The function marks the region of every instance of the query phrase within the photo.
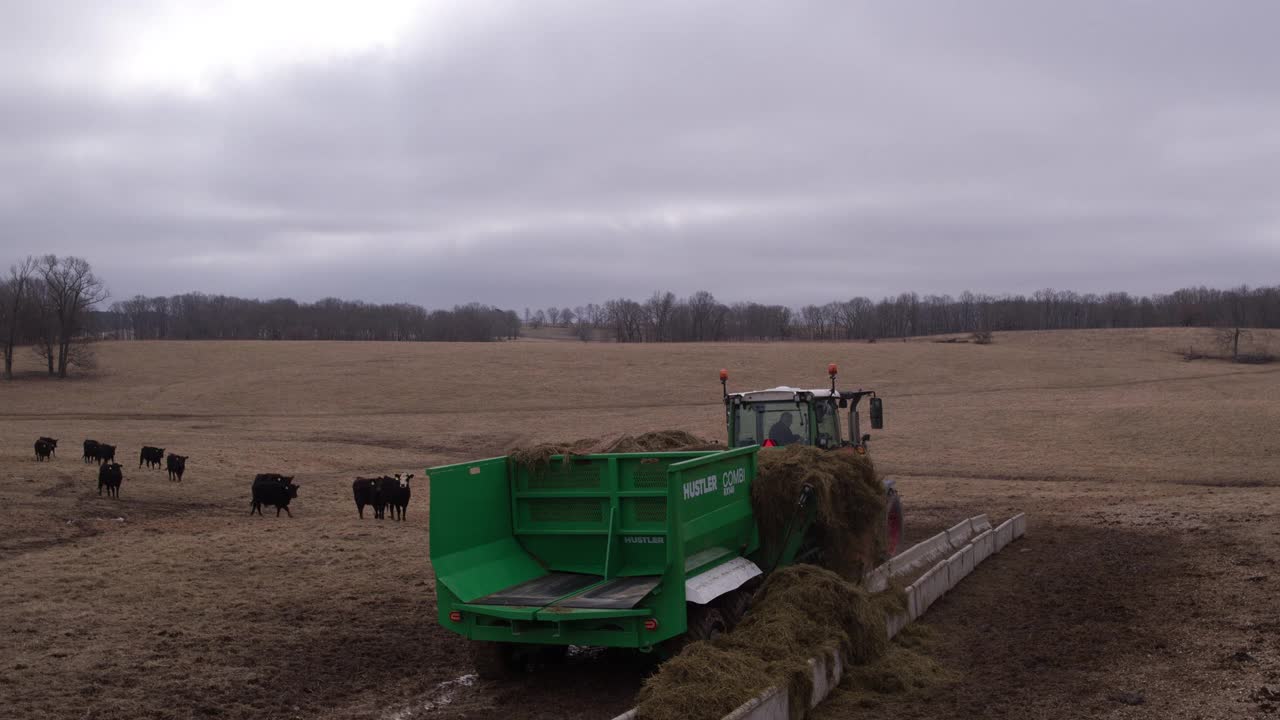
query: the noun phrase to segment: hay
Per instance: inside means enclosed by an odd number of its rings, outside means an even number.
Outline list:
[[[638,717],[644,720],[713,720],[726,714],[769,686],[786,687],[794,717],[800,717],[813,689],[808,660],[823,651],[839,651],[848,663],[866,663],[882,656],[888,647],[885,623],[885,609],[903,602],[894,592],[871,596],[861,587],[828,570],[810,565],[795,565],[774,572],[756,596],[754,607],[736,630],[709,643],[692,643],[679,655],[663,664],[657,673],[646,680],[638,699]]]
[[[673,451],[705,451],[722,450],[727,449],[718,442],[701,438],[685,431],[677,430],[647,432],[637,436],[623,435],[597,452],[614,453],[627,453]]]
[[[789,525],[796,514],[796,503],[805,484],[813,487],[817,504],[817,515],[806,542],[821,549],[819,563],[849,578],[859,578],[885,555],[884,518],[886,503],[884,488],[869,457],[851,452],[822,450],[811,446],[793,445],[777,449],[764,449],[759,453],[757,474],[752,484],[751,498],[760,533],[766,563],[771,563],[785,541]]]
[[[512,449],[508,454],[512,461],[538,472],[547,470],[553,456],[561,456],[564,462],[576,455],[603,453],[627,453],[724,450],[724,446],[714,441],[704,439],[682,430],[664,430],[644,433],[639,435],[623,435],[615,437],[578,439],[574,441],[545,443]]]
[[[544,471],[549,467],[552,456],[562,456],[562,462],[567,462],[572,456],[591,453],[591,449],[598,441],[594,439],[581,439],[576,441],[555,443],[543,443],[527,447],[515,448],[508,452],[509,458],[516,463],[529,468],[536,472]]]
[[[911,625],[901,631],[884,655],[873,662],[847,667],[839,691],[813,713],[815,720],[835,719],[848,717],[860,710],[877,707],[889,696],[906,696],[931,697],[960,678],[959,674],[943,667],[925,653],[933,644],[931,635],[926,627]]]
[[[637,720],[717,720],[762,690],[778,683],[773,664],[755,655],[744,653],[717,640],[713,642],[698,642],[690,644],[676,657],[662,664],[657,673],[646,680],[638,696]]]

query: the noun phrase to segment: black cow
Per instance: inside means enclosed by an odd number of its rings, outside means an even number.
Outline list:
[[[119,499],[119,489],[122,482],[122,467],[118,464],[111,461],[100,466],[98,484],[98,491],[100,496],[105,486],[109,497]]]
[[[85,463],[96,461],[96,454],[99,443],[96,440],[86,439],[83,444],[84,450],[82,461]]]
[[[404,520],[411,495],[411,490],[409,482],[414,474],[403,475],[397,472],[395,478],[383,478],[382,487],[382,499],[392,510],[393,520]]]
[[[41,438],[34,443],[34,450],[37,462],[49,460],[53,452],[53,446]]]
[[[277,507],[277,518],[282,509],[292,517],[288,507],[290,500],[297,497],[298,485],[293,483],[293,476],[285,476],[273,473],[257,474],[252,486],[252,496],[251,515],[255,512],[261,516],[261,509],[263,505],[271,505]]]
[[[181,481],[185,468],[185,462],[189,456],[182,456],[171,454],[167,456],[167,469],[170,481]]]
[[[392,496],[392,489],[396,479],[385,475],[373,480],[370,490],[370,503],[373,507],[375,519],[385,519],[385,512]]]
[[[53,438],[45,437],[40,437],[39,440],[45,442],[51,446],[52,450],[52,454],[56,456],[56,448],[58,440]]]
[[[143,467],[144,461],[148,468],[154,467],[159,468],[163,460],[165,451],[164,449],[150,446],[145,446],[140,450],[139,468]]]
[[[116,446],[102,443],[98,443],[95,448],[95,459],[100,465],[105,462],[115,462],[115,456]]]
[[[352,484],[353,494],[359,516],[362,520],[363,516],[363,510],[366,505],[374,505],[375,491],[382,478],[373,478],[357,477]]]

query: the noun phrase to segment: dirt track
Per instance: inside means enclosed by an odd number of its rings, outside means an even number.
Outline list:
[[[923,622],[937,639],[932,654],[962,679],[924,693],[881,697],[871,704],[839,695],[818,717],[924,718],[964,716],[1026,718],[1091,717],[1267,717],[1276,704],[1265,699],[1259,690],[1280,680],[1280,651],[1274,601],[1280,557],[1280,513],[1273,488],[1134,486],[1073,482],[1051,483],[911,478],[916,494],[940,499],[917,513],[934,518],[954,507],[982,508],[988,491],[1015,495],[1032,517],[1027,537],[983,565],[955,591],[933,607]]]
[[[1,386],[0,583],[0,705],[14,718],[606,718],[626,708],[647,667],[634,659],[589,656],[543,670],[527,681],[496,685],[455,683],[470,672],[463,642],[435,625],[427,546],[427,487],[417,484],[406,524],[358,521],[349,495],[351,477],[496,454],[514,443],[669,427],[715,436],[721,419],[714,368],[741,364],[733,383],[801,382],[833,357],[859,367],[855,382],[889,396],[889,428],[877,437],[876,452],[908,498],[908,531],[919,537],[978,510],[999,518],[1021,509],[1032,515],[1028,537],[982,568],[930,612],[936,656],[961,679],[934,693],[880,698],[872,708],[832,702],[824,717],[931,717],[959,715],[1025,717],[1267,717],[1262,685],[1280,686],[1275,603],[1280,557],[1280,382],[1272,371],[1179,362],[1167,349],[1185,342],[1177,334],[1039,334],[1002,338],[988,348],[907,343],[867,346],[743,345],[653,349],[571,345],[428,346],[279,343],[138,343],[104,345],[100,377],[66,383],[31,380]],[[254,472],[297,472],[302,488],[292,518],[248,518],[247,484]],[[97,497],[93,468],[80,464],[78,442],[87,436],[119,444],[127,475],[120,502]],[[181,486],[128,461],[143,443],[193,456]],[[37,465],[30,456],[30,441],[46,433],[63,439],[56,462]],[[509,400],[477,402],[475,394],[496,386],[512,390]],[[608,396],[639,398],[640,406],[608,407]]]

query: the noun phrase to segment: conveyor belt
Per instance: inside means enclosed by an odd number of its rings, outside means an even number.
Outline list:
[[[585,592],[555,603],[555,607],[590,609],[627,609],[635,607],[641,600],[661,582],[661,576],[639,576],[631,577],[617,578]]]
[[[543,607],[565,596],[579,591],[603,580],[601,576],[574,573],[554,572],[548,575],[536,578],[475,600],[475,604]]]

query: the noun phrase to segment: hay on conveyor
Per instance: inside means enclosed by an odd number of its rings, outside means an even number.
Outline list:
[[[883,656],[888,645],[885,622],[887,609],[902,605],[900,590],[871,596],[860,586],[831,571],[811,565],[795,565],[774,572],[758,593],[752,610],[734,631],[711,642],[692,643],[679,655],[667,661],[645,683],[638,697],[638,717],[644,720],[716,720],[772,685],[787,690],[794,718],[802,717],[812,691],[812,675],[807,661],[823,651],[839,651],[848,663],[866,663]]]
[[[806,540],[822,549],[820,563],[848,578],[859,578],[884,556],[884,517],[886,506],[885,491],[869,457],[851,452],[825,450],[810,446],[792,445],[782,448],[762,449],[758,456],[758,470],[751,489],[752,506],[760,530],[764,561],[771,564],[786,539],[789,526],[796,521],[796,503],[805,484],[813,486],[818,514]]]
[[[714,441],[705,439],[681,430],[663,430],[634,435],[600,438],[586,438],[568,442],[546,443],[511,450],[508,454],[513,461],[536,471],[546,470],[553,456],[561,456],[564,461],[574,456],[599,453],[626,453],[724,450],[724,446]]]

